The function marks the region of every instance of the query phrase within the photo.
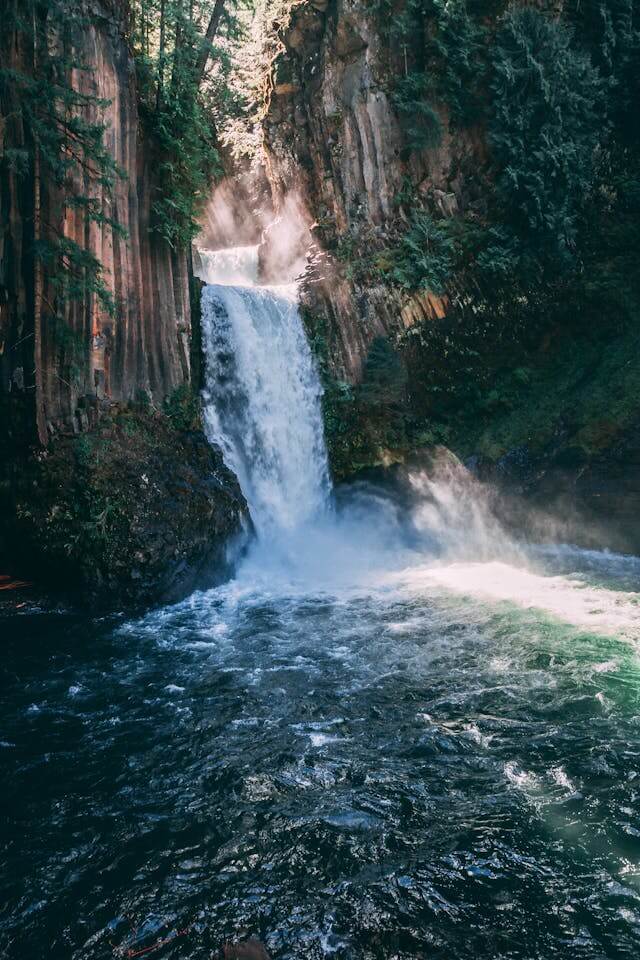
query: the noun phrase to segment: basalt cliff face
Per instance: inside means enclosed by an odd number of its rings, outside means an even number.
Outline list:
[[[505,45],[507,59],[520,44],[543,62],[548,43],[563,33],[563,16],[578,46],[579,70],[616,71],[615,55],[606,68],[601,63],[602,30],[591,26],[589,10],[570,4],[483,5],[483,14],[464,3],[448,5],[352,0],[299,0],[276,31],[280,42],[267,87],[264,136],[268,174],[277,207],[294,188],[299,196],[313,256],[302,291],[309,327],[327,375],[326,425],[335,474],[344,478],[367,466],[402,459],[429,442],[444,442],[489,480],[531,498],[537,507],[569,522],[553,528],[559,536],[626,549],[640,546],[639,367],[637,360],[637,285],[621,311],[615,291],[635,271],[630,264],[618,270],[625,252],[604,241],[602,250],[565,284],[542,273],[538,285],[493,308],[479,286],[473,251],[463,274],[458,272],[437,292],[424,282],[414,288],[393,281],[393,255],[411,227],[414,210],[423,211],[444,237],[456,237],[459,224],[470,238],[497,225],[496,184],[504,174],[504,162],[492,148],[502,134],[496,119],[496,37]],[[372,405],[361,387],[372,345],[382,338],[399,349],[408,377],[393,397]],[[597,220],[598,196],[616,194],[611,182],[602,182],[574,221],[585,236],[621,234],[630,196],[622,192]],[[610,150],[612,169],[621,161],[615,138],[625,141],[625,164],[637,148],[627,146],[638,123],[629,112],[620,122],[611,108],[613,140],[594,150]],[[423,10],[420,28],[402,36],[388,28],[411,8]],[[470,115],[460,122],[458,101],[484,68]],[[583,297],[583,283],[601,269],[605,298]],[[545,131],[528,132],[523,119],[524,154],[539,149]],[[430,143],[416,143],[415,127],[440,129]],[[504,24],[514,10],[523,15],[505,41]],[[542,53],[517,33],[520,29],[530,38],[540,31]],[[541,303],[523,321],[517,303]],[[414,76],[429,89],[426,96],[410,86]],[[526,98],[514,110],[515,125],[526,111]],[[430,237],[418,237],[427,258]],[[452,27],[447,8],[462,17]],[[561,59],[574,55],[567,39]],[[467,29],[476,31],[466,53]],[[402,89],[417,101],[408,108]],[[627,182],[636,182],[632,160]],[[542,102],[540,117],[553,109]],[[632,302],[627,320],[618,320]]]
[[[88,97],[80,112],[83,123],[105,124],[103,142],[108,157],[119,172],[109,190],[86,162],[69,168],[75,183],[62,189],[42,171],[11,70],[27,78],[43,73],[24,32],[2,28],[0,59],[10,78],[1,85],[0,180],[0,560],[4,569],[68,591],[77,599],[108,605],[176,598],[199,583],[213,580],[225,566],[225,543],[239,532],[247,509],[236,479],[202,435],[191,374],[190,264],[187,252],[172,248],[150,228],[158,162],[157,146],[145,135],[140,121],[134,64],[126,38],[127,3],[100,0],[87,6],[86,27],[75,37],[72,59],[82,66],[67,73],[67,84]],[[114,303],[110,311],[91,288],[68,296],[68,277],[60,281],[37,249],[46,238],[66,242],[100,262],[104,284]],[[64,203],[70,192],[87,196],[104,215],[89,223],[82,208]],[[31,157],[26,166],[13,161],[22,152]],[[18,8],[9,1],[1,6],[16,15]],[[39,59],[47,55],[47,44],[40,44]],[[55,47],[55,30],[46,41]]]
[[[393,81],[405,73],[408,48],[395,48],[382,37],[379,12],[360,0],[307,0],[293,6],[289,23],[279,32],[283,48],[276,58],[268,87],[268,105],[264,126],[268,175],[278,204],[294,186],[300,197],[318,257],[306,288],[306,305],[326,322],[331,342],[331,362],[336,373],[350,380],[358,380],[369,345],[376,336],[396,333],[418,321],[445,316],[446,300],[426,291],[409,297],[370,277],[360,279],[345,263],[348,254],[381,250],[399,223],[407,220],[400,205],[409,182],[423,200],[435,204],[448,216],[456,215],[460,204],[470,204],[478,197],[465,173],[477,168],[477,157],[484,149],[481,137],[473,130],[457,136],[446,134],[437,150],[411,151],[391,93]],[[413,39],[418,48],[422,37]]]
[[[105,147],[121,172],[108,196],[88,170],[73,174],[86,182],[74,185],[90,196],[121,229],[121,233],[108,222],[87,224],[82,210],[64,207],[60,189],[31,166],[26,175],[9,168],[9,152],[28,147],[29,134],[8,85],[3,92],[2,150],[4,157],[0,204],[0,385],[5,424],[14,440],[21,443],[38,435],[41,443],[60,432],[71,433],[87,430],[101,401],[128,403],[144,391],[155,403],[189,380],[190,305],[187,258],[149,230],[154,186],[154,147],[141,133],[133,61],[124,37],[125,4],[106,0],[92,5],[91,15],[75,55],[78,62],[91,68],[74,70],[71,80],[74,88],[107,103],[102,109],[89,103],[82,119],[106,124]],[[34,247],[47,231],[74,241],[102,263],[105,284],[113,297],[116,312],[110,317],[91,292],[65,302],[48,271],[34,259]],[[0,43],[3,64],[28,75],[34,73],[33,52],[25,48],[24,37],[4,29]]]

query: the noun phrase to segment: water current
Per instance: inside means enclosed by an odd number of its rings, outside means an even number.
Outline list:
[[[3,768],[1,955],[12,960],[86,960],[140,956],[199,960],[216,956],[224,943],[258,936],[275,960],[450,960],[638,958],[640,951],[640,559],[562,545],[541,547],[516,543],[494,521],[483,489],[449,456],[406,475],[400,490],[362,484],[331,491],[319,411],[320,389],[291,288],[256,288],[255,251],[207,254],[203,332],[208,365],[206,396],[208,431],[240,476],[257,534],[230,583],[143,616],[98,618],[27,608],[3,622],[1,753]]]

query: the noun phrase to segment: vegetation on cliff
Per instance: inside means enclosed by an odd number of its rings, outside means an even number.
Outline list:
[[[169,397],[162,412],[142,402],[135,408],[104,414],[93,429],[76,437],[61,438],[49,449],[36,451],[9,464],[10,475],[0,487],[0,554],[6,563],[73,599],[111,606],[177,600],[198,585],[210,585],[226,573],[228,560],[224,551],[229,538],[240,534],[246,506],[235,477],[223,464],[220,453],[210,445],[200,430],[197,406],[185,389]]]
[[[238,489],[199,429],[199,410],[190,385],[189,336],[191,331],[187,255],[210,185],[221,170],[216,129],[221,117],[238,108],[230,89],[231,58],[241,32],[238,16],[247,5],[241,0],[98,0],[9,0],[3,5],[0,74],[0,491],[3,507],[0,541],[2,562],[60,582],[87,597],[108,597],[111,603],[177,594],[221,551],[226,534],[236,532],[244,505]],[[184,485],[184,496],[172,493],[172,477]]]
[[[155,229],[172,245],[186,246],[199,231],[198,219],[208,198],[212,181],[223,173],[216,129],[231,116],[243,112],[244,98],[234,82],[233,72],[239,44],[245,39],[243,12],[252,7],[251,0],[134,0],[131,7],[131,41],[136,61],[143,119],[158,145],[159,161],[159,185],[153,208]]]
[[[412,297],[425,291],[446,298],[446,318],[413,323],[390,343],[407,370],[408,386],[402,406],[407,445],[446,441],[463,453],[480,452],[497,458],[535,434],[539,448],[556,435],[588,434],[588,425],[607,420],[610,440],[640,412],[627,398],[635,393],[635,343],[640,304],[640,215],[639,12],[634,0],[532,7],[480,0],[408,0],[401,4],[378,0],[371,11],[390,66],[387,86],[405,137],[405,183],[396,197],[396,213],[374,230],[365,222],[340,236],[333,248],[359,291],[382,284]],[[429,163],[441,164],[444,139],[470,145],[475,164],[452,170],[452,193],[447,197],[430,187]],[[360,424],[349,433],[351,452],[343,451],[340,473],[361,463],[363,420],[354,392],[351,410],[342,387],[327,377],[328,396],[342,397],[345,423]],[[368,450],[373,460],[389,455],[399,434],[395,426]],[[623,404],[600,390],[607,378],[628,396]],[[552,369],[557,401],[548,402]],[[606,348],[609,362],[598,362]]]
[[[5,176],[11,173],[34,180],[34,192],[39,193],[39,183],[48,181],[56,185],[62,196],[62,217],[81,216],[88,232],[94,224],[108,223],[117,232],[122,228],[110,215],[104,199],[110,196],[116,178],[123,175],[104,141],[105,127],[101,114],[106,104],[83,80],[90,76],[95,65],[79,60],[77,50],[79,36],[90,21],[90,14],[83,0],[28,0],[8,4],[2,27],[10,33],[15,30],[17,46],[29,51],[28,61],[15,65],[0,64],[0,99],[7,129],[0,160],[0,169]],[[39,202],[34,212],[33,240],[29,255],[33,257],[35,274],[45,271],[62,301],[95,294],[109,313],[114,311],[113,299],[103,279],[101,261],[83,244],[77,242],[56,221],[52,211],[41,210]]]
[[[172,245],[184,248],[193,238],[213,179],[222,172],[216,140],[216,124],[241,106],[229,83],[233,52],[243,33],[238,14],[252,3],[248,0],[133,0],[121,10],[105,5],[105,12],[93,8],[84,0],[16,0],[7,4],[4,28],[15,33],[17,46],[31,52],[28,60],[0,68],[0,98],[10,133],[0,158],[4,171],[58,185],[65,217],[83,217],[86,231],[105,223],[122,233],[123,229],[110,212],[110,197],[115,181],[127,175],[115,162],[104,112],[110,101],[95,95],[93,77],[97,65],[81,55],[83,32],[109,14],[124,33],[133,51],[141,116],[157,155],[152,227]],[[116,305],[102,275],[103,264],[87,245],[78,242],[44,210],[38,210],[32,254],[38,267],[57,283],[62,301],[94,293],[108,312],[113,313]],[[24,133],[19,139],[11,134],[19,122]]]

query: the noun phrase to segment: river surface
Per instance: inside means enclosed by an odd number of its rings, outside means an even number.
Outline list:
[[[534,575],[539,603],[546,584],[553,604],[562,590],[599,600],[600,630],[570,624],[541,609],[444,588],[426,569],[380,579],[375,589],[311,590],[294,583],[256,584],[254,576],[136,620],[85,620],[66,614],[26,613],[3,624],[2,715],[3,815],[0,954],[12,960],[115,957],[149,946],[151,957],[207,958],[226,941],[252,934],[263,938],[275,958],[615,958],[638,958],[640,946],[640,666],[634,620],[618,633],[616,597],[627,616],[639,562],[562,550],[542,563],[564,573],[560,579]],[[490,564],[469,565],[477,580],[497,574]]]
[[[2,772],[0,955],[8,960],[96,960],[134,956],[210,960],[227,943],[258,936],[275,960],[499,960],[595,960],[640,957],[640,558],[514,542],[494,520],[489,496],[451,456],[407,472],[393,490],[362,485],[331,492],[322,437],[319,385],[291,291],[244,286],[249,271],[256,282],[254,252],[225,258],[226,290],[218,263],[203,297],[208,430],[239,475],[257,530],[230,583],[146,615],[98,619],[30,607],[0,619],[2,639],[0,737]]]

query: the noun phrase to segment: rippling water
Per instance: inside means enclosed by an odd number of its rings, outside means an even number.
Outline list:
[[[62,614],[25,614],[4,623],[2,745],[4,803],[0,953],[8,958],[106,958],[151,948],[147,957],[209,958],[224,942],[251,934],[262,938],[275,958],[636,958],[640,947],[640,726],[637,610],[640,561],[563,548],[536,552],[526,569],[506,561],[397,563],[383,574],[367,569],[366,583],[310,585],[303,575],[260,574],[260,555],[249,557],[232,584],[135,620],[85,620]]]
[[[257,935],[277,960],[452,960],[638,958],[640,951],[640,560],[562,547],[533,548],[512,542],[493,518],[485,493],[450,456],[391,491],[362,486],[329,498],[318,384],[296,305],[280,291],[208,287],[204,298],[208,425],[243,482],[258,535],[229,585],[137,619],[96,620],[33,612],[0,621],[4,637],[0,753],[3,765],[1,956],[16,960],[100,960],[111,957],[210,959],[227,942]],[[230,284],[257,277],[256,250],[236,250],[200,257],[208,279]]]

